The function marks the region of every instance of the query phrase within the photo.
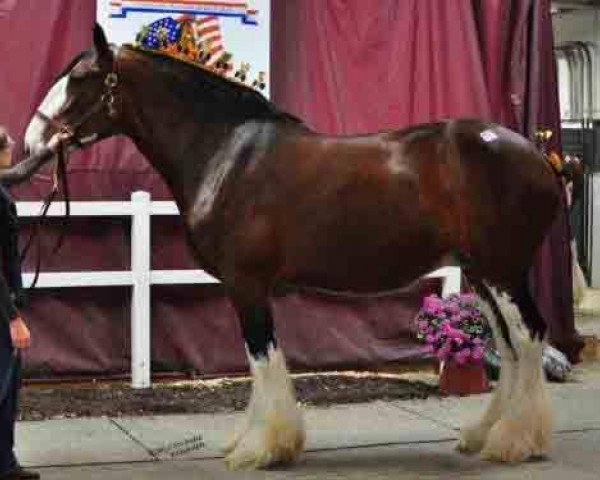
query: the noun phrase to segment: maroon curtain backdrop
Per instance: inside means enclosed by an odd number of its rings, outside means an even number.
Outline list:
[[[529,105],[536,91],[527,72],[534,56],[551,63],[548,51],[524,35],[531,25],[501,11],[501,0],[376,0],[273,0],[272,99],[320,131],[330,133],[351,133],[393,128],[449,116],[474,116],[497,119],[511,125],[513,104]],[[409,325],[423,291],[437,288],[425,282],[408,292],[388,299],[343,301],[296,293],[274,300],[278,331],[293,367],[318,368],[358,364],[362,365],[421,357],[423,351],[414,341]],[[74,54],[89,46],[96,2],[76,0],[5,0],[0,3],[0,123],[7,123],[14,136],[20,139],[30,115],[58,72]],[[36,290],[26,312],[31,324],[35,342],[26,359],[30,369],[46,372],[126,372],[129,364],[129,292],[125,289],[97,289]],[[235,315],[217,287],[154,287],[153,292],[152,340],[154,367],[161,369],[194,369],[206,374],[244,370],[246,366]],[[163,182],[147,165],[129,139],[114,138],[73,156],[69,168],[73,199],[128,199],[132,190],[148,190],[156,200],[171,198]],[[129,223],[127,219],[73,220],[65,246],[55,257],[44,256],[46,270],[121,269],[129,267]],[[567,332],[573,332],[568,289],[563,288],[571,270],[558,269],[547,261],[550,254],[562,261],[563,227],[560,221],[539,263],[545,270],[537,275],[546,279],[547,269],[552,268],[552,280],[539,283],[555,342],[571,342]],[[153,268],[193,268],[177,218],[153,220]],[[47,170],[13,192],[18,199],[39,199],[50,187]],[[547,13],[547,1],[515,2],[527,20],[532,18],[526,2]],[[51,247],[58,228],[54,223],[44,229],[45,252]],[[544,88],[538,91],[556,100],[554,80],[542,75]],[[549,32],[549,15],[539,17],[540,31]],[[516,74],[519,96],[509,95]],[[540,97],[536,105],[548,105]]]
[[[563,207],[556,218],[551,231],[539,252],[532,274],[535,295],[539,301],[544,317],[554,319],[550,323],[550,337],[557,346],[566,353],[572,361],[578,360],[579,353],[585,344],[575,328],[574,321],[572,286],[571,250],[567,240],[570,236],[570,227],[564,187],[561,179],[560,184],[563,195]],[[561,152],[560,110],[557,89],[557,68],[554,56],[554,48],[549,1],[532,2],[526,22],[526,29],[530,34],[525,56],[530,59],[527,63],[526,90],[529,94],[523,108],[521,129],[529,135],[541,127],[550,128],[554,133],[550,147]]]
[[[350,134],[390,128],[396,128],[449,116],[472,116],[490,118],[490,110],[473,9],[470,0],[378,0],[374,1],[354,0],[275,0],[273,4],[272,93],[274,101],[304,119],[312,127],[321,132],[336,134]]]
[[[379,0],[370,2],[362,0],[288,0],[274,2],[272,62],[274,66],[273,79],[273,100],[302,117],[316,130],[336,134],[349,134],[403,126],[447,117],[472,116],[494,120],[529,136],[539,127],[550,127],[555,133],[554,144],[557,149],[560,144],[558,93],[552,41],[552,29],[549,0]],[[583,343],[574,328],[568,226],[565,210],[561,210],[538,255],[532,270],[534,293],[550,328],[550,340],[575,361]]]

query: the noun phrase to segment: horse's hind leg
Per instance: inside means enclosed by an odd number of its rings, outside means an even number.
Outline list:
[[[492,291],[485,284],[478,282],[473,282],[482,301],[482,309],[489,321],[501,359],[500,379],[490,403],[481,419],[476,423],[461,430],[458,445],[459,450],[465,452],[478,452],[483,449],[491,429],[506,410],[513,391],[517,375],[517,360],[510,336],[510,327]]]
[[[246,414],[237,427],[224,449],[226,456],[225,460],[230,469],[255,469],[274,465],[291,463],[303,448],[305,436],[301,413],[297,405],[292,383],[282,351],[278,346],[275,338],[271,308],[266,300],[258,305],[249,305],[232,298],[240,320],[246,345],[246,349],[253,377],[253,388]]]
[[[516,462],[543,455],[548,451],[552,433],[552,415],[550,397],[546,385],[542,364],[543,337],[545,330],[543,321],[531,296],[527,282],[524,282],[511,293],[514,303],[510,302],[507,294],[500,298],[503,312],[509,319],[509,324],[513,321],[511,328],[518,356],[516,374],[511,393],[499,420],[491,428],[481,452],[483,458],[497,461]],[[527,328],[523,328],[523,320]]]

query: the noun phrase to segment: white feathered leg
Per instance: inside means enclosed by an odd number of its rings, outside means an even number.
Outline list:
[[[495,318],[488,306],[485,312],[490,321],[502,359],[500,381],[494,396],[481,421],[474,426],[466,429],[460,434],[459,449],[466,451],[481,451],[482,458],[501,462],[519,462],[529,458],[543,455],[548,451],[552,433],[552,410],[542,365],[543,342],[531,339],[529,333],[523,323],[520,311],[507,294],[499,294],[492,289],[493,294],[509,327],[511,340],[517,351],[517,360],[502,338]]]
[[[502,336],[495,316],[490,306],[486,303],[482,301],[482,309],[489,322],[501,360],[500,375],[497,387],[488,406],[481,419],[476,423],[461,430],[457,449],[463,452],[477,452],[481,451],[487,439],[489,433],[494,424],[498,421],[506,409],[515,384],[517,373],[517,364],[513,352],[508,345]]]
[[[542,342],[530,339],[528,335],[521,338],[518,347],[518,363],[516,383],[508,404],[501,417],[494,425],[490,431],[481,453],[482,458],[496,461],[509,462],[518,462],[545,455],[549,449],[552,433],[552,411],[550,397],[547,387],[542,366],[542,356],[543,346]]]
[[[268,358],[255,359],[249,354],[251,369],[254,378],[252,394],[245,418],[240,422],[228,444],[224,448],[226,455],[225,461],[230,469],[255,469],[280,464],[292,463],[304,447],[305,433],[301,411],[297,405],[291,379],[281,350],[270,346],[268,352]]]

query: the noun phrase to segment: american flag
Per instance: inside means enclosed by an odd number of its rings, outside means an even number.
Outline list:
[[[219,18],[215,16],[203,16],[195,20],[196,34],[199,41],[208,43],[209,45],[210,58],[207,62],[207,65],[213,65],[218,59],[224,51],[223,39],[221,34],[220,27]]]
[[[196,39],[198,44],[202,42],[208,44],[210,58],[205,64],[209,66],[214,65],[218,60],[224,51],[223,38],[221,34],[219,18],[216,16],[197,16],[193,21]]]
[[[173,43],[177,41],[181,33],[181,26],[179,22],[169,16],[155,21],[148,25],[144,31],[144,36],[140,38],[140,42],[144,47],[154,49],[158,48],[161,44],[162,36],[165,35],[164,39],[169,43]]]

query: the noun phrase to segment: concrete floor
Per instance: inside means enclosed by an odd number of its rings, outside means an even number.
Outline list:
[[[44,479],[128,480],[181,479],[350,479],[496,479],[505,480],[518,479],[571,480],[600,478],[600,362],[591,361],[577,367],[570,383],[550,385],[555,411],[554,443],[549,459],[512,466],[500,465],[482,461],[476,456],[461,455],[454,449],[459,427],[479,417],[489,398],[489,394],[460,398],[431,399],[336,406],[328,409],[306,408],[305,413],[307,429],[307,452],[291,469],[254,472],[227,472],[219,450],[225,435],[232,427],[237,415],[178,415],[155,417],[76,419],[18,423],[17,435],[18,453],[23,464],[40,470]],[[600,335],[600,292],[593,292],[590,300],[598,299],[598,309],[588,300],[587,310],[577,316],[578,331],[586,335]],[[202,439],[202,447],[172,458],[168,449],[172,444],[198,436]]]
[[[416,401],[385,402],[306,409],[307,453],[289,470],[261,472],[227,472],[218,451],[226,433],[232,427],[237,415],[180,415],[132,418],[69,419],[18,423],[18,452],[23,464],[40,469],[45,479],[155,479],[167,477],[172,480],[201,478],[288,479],[385,479],[444,478],[537,479],[600,479],[600,363],[588,363],[577,370],[571,383],[550,385],[556,414],[554,445],[549,459],[515,466],[497,465],[482,461],[476,456],[464,456],[454,450],[458,428],[481,414],[489,395]],[[173,458],[164,447],[198,435],[202,437],[202,448]]]

